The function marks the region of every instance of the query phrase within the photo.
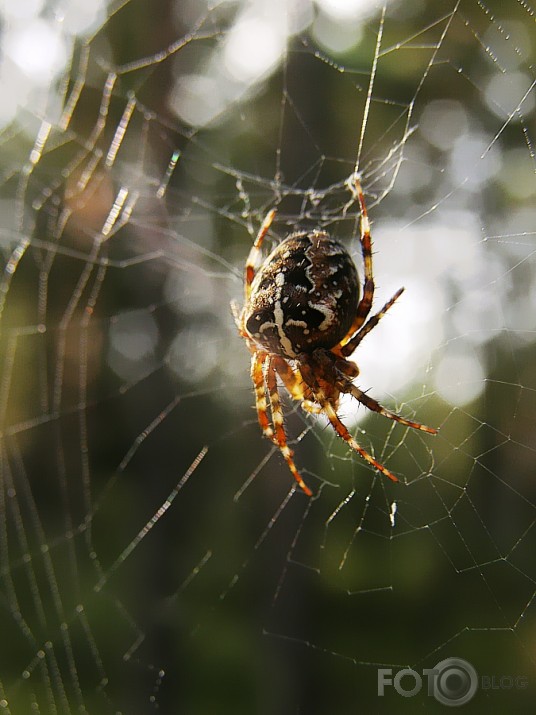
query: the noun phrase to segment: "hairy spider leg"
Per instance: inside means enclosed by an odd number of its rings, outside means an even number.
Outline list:
[[[260,426],[265,437],[275,442],[275,437],[273,429],[268,416],[266,396],[266,390],[264,372],[264,365],[268,356],[263,353],[253,353],[251,361],[251,377],[254,387],[255,401],[258,420]]]
[[[284,419],[279,396],[276,374],[274,366],[270,357],[268,356],[266,364],[266,385],[268,392],[272,415],[272,421],[275,433],[275,440],[293,476],[301,488],[308,496],[312,496],[312,492],[303,480],[297,469],[293,459],[293,451],[288,447],[286,434],[284,428]]]
[[[272,357],[273,365],[292,399],[301,402],[304,409],[310,412],[320,412],[320,406],[314,403],[311,389],[305,382],[298,367],[291,367],[282,357]]]
[[[329,398],[316,379],[314,368],[308,365],[305,370],[302,369],[304,379],[311,388],[313,392],[315,400],[319,403],[323,411],[337,434],[341,438],[368,463],[372,465],[375,469],[387,477],[394,482],[400,481],[393,473],[374,458],[355,440],[338,416],[336,410],[338,401],[339,385],[336,386],[336,399]]]
[[[355,175],[352,190],[359,203],[361,216],[360,221],[360,239],[364,268],[364,274],[363,295],[356,309],[356,314],[352,324],[347,334],[340,344],[345,344],[364,323],[371,309],[373,301],[375,286],[374,287],[372,256],[372,244],[371,239],[370,224],[364,196],[359,178]]]
[[[362,447],[358,443],[350,433],[338,416],[336,410],[329,399],[324,395],[322,389],[317,391],[315,389],[315,398],[319,403],[334,429],[337,434],[356,452],[368,463],[372,465],[375,469],[394,482],[400,481],[393,473],[374,458]]]
[[[350,381],[344,380],[340,380],[336,383],[340,391],[351,395],[370,410],[378,413],[392,420],[409,427],[432,434],[437,434],[438,430],[414,421],[408,420],[385,408],[381,404],[354,385]]]
[[[404,418],[385,408],[379,403],[352,383],[353,372],[351,368],[355,367],[354,363],[343,358],[332,362],[333,358],[325,351],[320,350],[315,353],[315,364],[304,373],[304,377],[315,393],[322,388],[317,379],[317,374],[327,381],[331,388],[343,393],[350,394],[370,410],[378,413],[385,417],[410,427],[433,434],[437,434],[437,430]],[[325,398],[329,400],[332,406],[336,409],[337,402],[324,394]],[[396,293],[380,313],[390,306],[396,299]],[[372,321],[381,314],[378,314],[369,320]],[[314,365],[318,366],[315,374]],[[345,370],[346,364],[351,369]]]
[[[244,285],[245,293],[245,302],[249,299],[251,292],[251,285],[255,276],[256,271],[262,261],[261,247],[264,239],[272,223],[277,212],[274,207],[266,215],[248,255],[245,268],[245,281]]]
[[[317,414],[321,413],[321,407],[312,400],[313,396],[311,390],[304,381],[298,368],[292,368],[282,357],[272,357],[273,364],[276,371],[288,392],[293,399],[301,402],[301,407],[306,411],[310,413]]]
[[[284,358],[275,355],[272,359],[272,363],[276,371],[288,392],[293,400],[302,401],[306,399],[305,390],[307,387],[304,382],[298,367],[293,368],[288,364]]]
[[[341,346],[338,346],[331,351],[344,357],[350,356],[356,349],[362,340],[378,323],[385,314],[392,306],[404,291],[404,288],[400,288],[384,306],[380,311],[368,319],[366,322],[350,340]]]

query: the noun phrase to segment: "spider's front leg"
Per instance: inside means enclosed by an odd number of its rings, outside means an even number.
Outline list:
[[[385,408],[375,400],[350,382],[342,379],[339,384],[342,392],[350,394],[370,410],[378,413],[386,417],[403,425],[431,434],[437,434],[439,430],[427,426],[423,424],[406,419],[391,411]]]
[[[300,487],[308,496],[312,496],[312,492],[303,480],[294,463],[292,450],[288,447],[286,435],[284,428],[284,420],[278,391],[275,367],[274,362],[281,371],[286,365],[285,361],[271,358],[265,353],[253,351],[251,363],[251,376],[254,387],[255,399],[258,421],[264,435],[278,447],[288,465],[290,470]],[[294,386],[294,390],[299,390],[300,383],[296,381],[291,383],[291,374],[290,369],[284,380],[287,389]],[[268,391],[273,427],[270,422],[266,397]],[[299,392],[298,400],[303,393]]]
[[[315,401],[311,389],[306,385],[297,366],[291,367],[282,357],[272,357],[273,364],[276,371],[292,399],[300,402],[302,408],[307,412],[314,414],[320,414],[322,411],[321,407]]]
[[[274,431],[274,441],[279,448],[293,476],[301,488],[308,496],[312,496],[312,492],[303,480],[297,469],[293,459],[293,452],[288,446],[286,434],[284,428],[284,419],[280,401],[275,368],[271,358],[268,356],[266,366],[266,387],[268,392],[272,415],[272,419]]]
[[[274,432],[268,416],[266,394],[264,371],[264,367],[268,356],[264,353],[253,352],[251,362],[251,377],[254,387],[255,401],[258,420],[260,426],[265,437],[276,443]]]
[[[329,420],[336,433],[355,451],[368,463],[395,483],[399,481],[395,475],[374,458],[355,440],[337,414],[338,399],[341,386],[347,382],[351,384],[350,380],[336,367],[337,358],[327,350],[321,348],[316,350],[310,355],[297,357],[301,361],[301,370],[304,380],[311,388],[316,400]],[[339,379],[344,378],[345,383]]]

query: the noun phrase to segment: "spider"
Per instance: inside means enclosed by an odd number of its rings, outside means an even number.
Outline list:
[[[359,178],[354,176],[350,188],[360,207],[360,239],[364,270],[363,294],[360,299],[360,282],[355,265],[347,250],[324,230],[302,231],[290,234],[263,260],[261,247],[276,214],[275,208],[267,213],[245,263],[243,308],[232,305],[236,326],[251,353],[251,376],[254,388],[258,421],[264,435],[278,447],[297,483],[309,497],[313,494],[300,475],[287,442],[277,376],[293,400],[298,400],[306,411],[325,415],[338,435],[367,462],[392,481],[397,482],[397,477],[359,445],[337,415],[340,393],[350,394],[369,409],[399,423],[435,435],[438,430],[404,418],[385,408],[353,383],[359,372],[357,365],[348,359],[405,290],[401,287],[379,311],[370,317],[374,293],[370,224]]]

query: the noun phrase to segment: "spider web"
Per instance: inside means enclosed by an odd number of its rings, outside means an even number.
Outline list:
[[[0,287],[2,464],[0,709],[7,713],[408,712],[445,708],[425,691],[404,698],[392,687],[378,697],[377,668],[430,668],[447,656],[465,658],[495,687],[481,687],[465,711],[527,713],[534,698],[536,287],[534,280],[535,170],[534,7],[523,0],[363,3],[163,2],[132,0],[118,4],[6,3],[3,12],[2,248],[6,262]],[[254,415],[247,351],[233,324],[229,301],[242,299],[242,270],[249,248],[268,209],[279,209],[266,243],[270,246],[295,228],[323,227],[350,247],[359,268],[358,207],[347,185],[356,170],[361,176],[372,224],[377,309],[402,285],[407,291],[358,349],[359,385],[392,410],[441,429],[437,437],[418,434],[344,400],[340,415],[361,445],[401,478],[390,484],[336,438],[325,421],[286,401],[286,426],[298,466],[315,496],[310,500],[297,488],[278,451],[262,438]]]

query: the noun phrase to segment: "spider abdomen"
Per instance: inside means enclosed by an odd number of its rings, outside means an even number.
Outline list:
[[[244,324],[250,337],[268,352],[292,358],[299,353],[310,352],[319,347],[330,348],[335,346],[345,337],[353,323],[359,298],[359,280],[354,263],[347,250],[338,242],[321,230],[309,233],[303,232],[293,234],[279,244],[266,259],[254,278],[249,299],[244,309]]]

